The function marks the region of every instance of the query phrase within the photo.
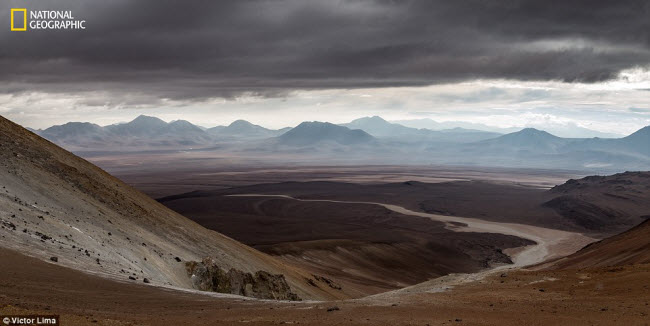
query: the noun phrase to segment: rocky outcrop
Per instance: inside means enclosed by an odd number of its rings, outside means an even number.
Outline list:
[[[218,263],[214,258],[206,257],[200,262],[191,261],[186,263],[186,269],[192,280],[193,287],[199,290],[233,294],[264,299],[287,300],[295,301],[300,299],[297,294],[293,293],[285,278],[282,274],[272,274],[262,270],[258,271],[253,274],[232,268],[227,271],[219,267]]]

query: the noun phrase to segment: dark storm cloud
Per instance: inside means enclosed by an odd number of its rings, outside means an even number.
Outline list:
[[[41,31],[11,32],[7,29],[0,30],[2,45],[0,52],[0,92],[11,93],[34,90],[65,92],[92,90],[127,91],[169,98],[201,99],[207,97],[236,95],[242,92],[276,95],[292,89],[346,88],[421,85],[485,78],[503,78],[523,80],[554,80],[592,82],[613,78],[620,70],[650,64],[650,2],[644,0],[600,1],[549,1],[515,0],[493,1],[463,0],[446,1],[350,0],[324,0],[142,1],[4,1],[0,6],[0,17],[9,20],[9,8],[72,10],[76,18],[87,20],[84,31]]]

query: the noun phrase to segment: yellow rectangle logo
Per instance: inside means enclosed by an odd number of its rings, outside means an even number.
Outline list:
[[[13,8],[15,9],[11,9],[11,31],[26,31],[27,29],[27,12],[26,8]],[[14,17],[16,12],[22,12],[23,14],[23,26],[21,27],[16,27],[15,24]]]

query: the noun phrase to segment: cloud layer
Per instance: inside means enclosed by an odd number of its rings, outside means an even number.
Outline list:
[[[198,100],[215,97],[232,97],[247,93],[275,96],[299,89],[362,88],[427,85],[483,79],[538,80],[591,83],[612,79],[625,69],[650,66],[650,2],[642,0],[601,1],[593,0],[559,1],[520,0],[489,1],[469,0],[403,0],[342,0],[330,1],[296,0],[186,1],[147,0],[83,1],[64,0],[55,2],[33,1],[3,1],[0,5],[0,18],[9,20],[9,8],[72,10],[75,17],[86,20],[87,29],[80,31],[45,31],[11,32],[7,29],[0,29],[0,93],[11,94],[34,91],[68,93],[92,91],[127,93],[136,104],[140,94],[174,100]]]

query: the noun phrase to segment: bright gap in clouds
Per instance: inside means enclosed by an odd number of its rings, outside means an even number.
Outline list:
[[[86,121],[104,125],[128,121],[141,114],[156,116],[168,121],[182,119],[207,127],[228,124],[237,119],[245,119],[269,128],[294,126],[303,121],[313,120],[343,123],[360,117],[378,115],[388,120],[403,120],[428,118],[438,121],[461,121],[479,123],[499,128],[532,127],[542,129],[560,126],[578,126],[602,132],[626,135],[650,123],[650,70],[645,67],[621,71],[617,79],[593,84],[551,81],[480,80],[423,87],[404,87],[359,89],[295,90],[282,97],[268,98],[247,94],[231,99],[217,98],[199,101],[189,101],[161,99],[138,93],[117,94],[98,91],[71,94],[34,92],[15,95],[0,95],[0,114],[28,127],[43,128],[72,121]]]

